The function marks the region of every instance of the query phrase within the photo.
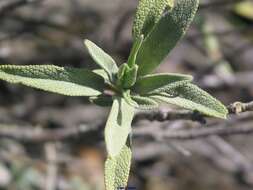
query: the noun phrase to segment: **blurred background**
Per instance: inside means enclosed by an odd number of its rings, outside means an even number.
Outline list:
[[[67,97],[40,91],[18,85],[11,85],[0,81],[0,190],[103,190],[103,163],[106,155],[103,137],[103,129],[105,120],[109,110],[90,104],[86,98]],[[112,56],[120,65],[126,61],[132,44],[131,32],[132,22],[138,0],[0,0],[0,64],[52,64],[60,66],[87,67],[92,68],[96,66],[88,55],[82,41],[87,38],[96,43]],[[208,119],[206,124],[192,121],[180,120],[161,122],[138,121],[133,124],[133,162],[130,177],[129,186],[142,190],[253,190],[253,140],[252,135],[248,134],[224,137],[212,136],[200,139],[184,140],[161,140],[147,137],[144,132],[171,131],[186,131],[195,127],[214,127],[221,126],[228,127],[253,126],[253,113],[248,112],[237,116],[231,115],[227,121]],[[253,97],[253,0],[201,0],[198,14],[186,36],[170,54],[157,71],[162,72],[175,72],[191,74],[195,78],[194,82],[227,105],[236,101],[249,102]],[[165,105],[165,110],[176,109]]]

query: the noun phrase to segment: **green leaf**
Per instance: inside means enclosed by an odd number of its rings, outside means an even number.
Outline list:
[[[137,78],[138,66],[136,65],[135,64],[132,68],[126,69],[122,86],[127,89],[131,87],[135,84]]]
[[[93,72],[102,77],[103,77],[105,82],[109,82],[110,80],[107,73],[106,74],[105,70],[101,69],[96,69],[91,71]]]
[[[117,74],[118,83],[120,84],[123,82],[120,82],[124,80],[124,76],[127,69],[129,69],[129,67],[126,63],[122,63],[124,64],[120,65],[119,70]]]
[[[131,123],[134,116],[134,111],[135,111],[134,107],[130,106],[123,98],[118,98],[114,100],[105,128],[105,139],[107,151],[109,155],[109,156],[113,157],[118,155],[120,151],[125,144],[128,136],[131,130]]]
[[[119,70],[118,75],[117,85],[123,88],[127,89],[134,85],[136,81],[137,77],[138,67],[139,66],[135,65],[134,66],[130,68],[125,62],[124,64],[122,64]]]
[[[158,108],[159,106],[158,102],[151,98],[142,96],[132,96],[132,98],[131,96],[132,100],[136,102],[138,106],[137,107],[138,109],[142,109],[147,110]]]
[[[152,95],[151,97],[166,103],[172,104],[191,110],[195,110],[207,115],[216,117],[221,118],[226,118],[228,111],[224,105],[219,101],[210,95],[206,92],[194,85],[189,83],[183,83],[185,84],[175,86],[174,88],[170,88],[170,92],[162,93],[158,95]]]
[[[114,77],[118,71],[118,68],[115,62],[112,58],[111,56],[106,53],[100,48],[97,45],[90,41],[86,39],[84,42],[85,45],[88,50],[89,53],[93,59],[101,68],[105,70],[112,82],[114,79]]]
[[[159,74],[152,74],[144,76],[138,78],[136,83],[133,88],[133,91],[139,94],[142,94],[155,93],[163,91],[173,84],[174,83],[180,81],[192,81],[192,76],[188,75],[179,74],[169,73],[161,73]]]
[[[104,82],[103,78],[89,70],[63,67],[61,67],[50,65],[33,65],[27,66],[5,65],[0,65],[0,79],[12,83],[17,83],[47,91],[70,96],[95,96],[99,95],[103,92],[104,86]]]
[[[113,101],[111,96],[103,95],[98,95],[100,96],[91,97],[89,98],[90,102],[91,102],[99,106],[106,107],[108,107],[112,105]]]
[[[126,145],[124,145],[120,152],[117,156],[113,157],[108,157],[105,163],[105,180],[106,190],[116,190],[120,188],[126,187],[127,185],[128,178],[130,169],[132,153],[130,147]]]
[[[144,41],[140,49],[136,59],[136,63],[139,67],[138,75],[144,75],[149,73],[155,69],[163,60],[171,50],[175,47],[176,43],[180,40],[185,33],[194,17],[197,10],[198,4],[198,0],[177,0],[172,10],[167,12],[164,16],[162,16],[158,23],[154,27],[153,29]]]
[[[122,95],[127,104],[128,104],[133,107],[136,108],[138,108],[138,104],[132,99],[131,92],[130,90],[125,90],[127,91],[123,91]]]
[[[155,24],[159,21],[163,13],[166,8],[172,8],[174,3],[174,0],[140,0],[137,9],[134,21],[133,28],[133,36],[135,40],[138,40],[141,36],[143,34],[145,38],[153,28]]]
[[[134,43],[134,44],[131,50],[130,55],[128,59],[128,62],[127,63],[130,68],[132,68],[135,64],[137,55],[142,43],[144,39],[144,37],[142,34]]]

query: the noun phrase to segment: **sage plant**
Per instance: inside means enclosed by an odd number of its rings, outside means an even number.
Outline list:
[[[205,115],[221,118],[225,118],[228,112],[224,105],[206,92],[202,90],[192,83],[192,76],[172,73],[151,73],[164,59],[167,55],[175,46],[185,33],[194,17],[198,6],[198,0],[139,0],[139,3],[133,25],[133,45],[128,60],[118,67],[113,58],[92,42],[86,39],[84,43],[90,55],[100,68],[92,71],[85,69],[61,67],[50,65],[31,65],[27,66],[5,65],[0,65],[0,79],[4,80],[11,83],[16,83],[51,92],[69,96],[88,96],[91,102],[101,106],[111,106],[111,110],[108,117],[104,132],[105,143],[108,156],[105,162],[105,182],[106,190],[114,190],[120,187],[126,187],[128,179],[132,155],[131,150],[131,123],[134,117],[136,109],[153,109],[158,108],[160,103],[166,103],[197,111]]]

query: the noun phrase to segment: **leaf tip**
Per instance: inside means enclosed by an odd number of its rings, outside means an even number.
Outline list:
[[[86,39],[84,39],[84,44],[86,47],[90,47],[89,46],[92,42],[90,40]]]

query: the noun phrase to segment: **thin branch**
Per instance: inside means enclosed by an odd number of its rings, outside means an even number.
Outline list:
[[[171,132],[167,134],[164,135],[164,138],[169,139],[188,140],[200,138],[205,138],[205,137],[217,135],[222,136],[240,135],[245,134],[251,134],[253,133],[253,129],[252,126],[248,125],[244,126],[236,127],[219,127],[201,128],[184,131]]]
[[[96,128],[85,126],[81,126],[77,127],[68,128],[52,129],[46,129],[30,127],[12,127],[8,129],[8,127],[0,127],[0,137],[6,137],[20,141],[25,142],[43,143],[50,141],[59,141],[80,136],[83,134],[90,132],[94,130],[98,131],[98,128]],[[243,135],[248,135],[253,133],[253,129],[252,125],[246,124],[239,127],[231,127],[223,126],[204,128],[198,128],[174,131],[172,130],[156,132],[142,131],[141,132],[135,131],[134,134],[135,137],[142,136],[150,137],[155,139],[164,140],[189,140],[203,138],[216,135],[223,136],[240,135],[245,134]]]
[[[209,136],[213,136],[217,135],[222,136],[226,136],[247,134],[248,135],[253,133],[253,129],[252,125],[243,125],[245,126],[235,127],[226,127],[222,126],[205,128],[198,128],[174,131],[170,130],[166,132],[162,131],[158,133],[142,132],[133,134],[138,137],[139,136],[147,136],[157,140],[191,140],[196,139],[205,138]]]
[[[101,124],[95,124],[90,126],[86,125],[82,125],[75,127],[62,128],[54,129],[47,129],[39,127],[25,126],[19,127],[21,126],[7,126],[1,125],[0,128],[0,137],[5,137],[24,142],[30,142],[41,143],[51,141],[58,141],[66,139],[73,138],[77,137],[83,134],[85,134],[89,132],[96,131],[100,128]]]
[[[0,137],[4,137],[11,138],[16,140],[25,142],[30,141],[39,143],[51,141],[58,141],[76,137],[86,134],[93,131],[99,131],[100,127],[104,125],[104,123],[95,123],[92,125],[82,125],[75,127],[62,128],[54,129],[46,129],[39,127],[33,127],[29,126],[25,127],[13,126],[6,126],[2,125],[0,128]],[[231,128],[225,127],[218,127],[202,128],[184,131],[173,131],[167,134],[162,134],[162,138],[177,139],[186,139],[201,138],[212,135],[225,135],[248,134],[253,133],[253,129],[250,125],[245,127],[235,127]],[[205,116],[197,112],[193,111],[165,111],[160,110],[152,112],[146,112],[138,113],[133,121],[136,122],[145,119],[151,121],[184,120],[188,120],[197,121],[201,123],[205,122]],[[253,102],[246,103],[236,102],[228,106],[228,109],[231,114],[237,114],[253,110]],[[149,132],[139,133],[141,134],[136,133],[135,135],[148,135],[146,136],[158,135],[155,133],[149,134]]]
[[[166,121],[179,120],[179,119],[183,120],[187,120],[196,121],[202,124],[205,124],[206,122],[205,118],[208,117],[196,111],[180,110],[171,110],[167,111],[163,110],[155,110],[157,111],[147,112],[139,112],[136,116],[133,122],[137,122],[141,120],[155,121],[159,121],[161,122]],[[236,102],[227,106],[227,108],[230,114],[238,114],[243,112],[252,111],[253,111],[253,100],[252,102],[244,103],[240,102]]]
[[[238,114],[240,113],[249,111],[253,111],[253,101],[247,103],[237,102],[236,102],[232,104],[231,104],[228,106],[227,107],[229,111],[229,113],[234,114]]]
[[[203,115],[196,111],[182,110],[168,110],[170,111],[164,110],[157,110],[155,111],[148,111],[150,112],[145,111],[137,113],[134,119],[134,123],[135,123],[141,120],[156,121],[162,122],[164,121],[181,120],[188,120],[200,122],[200,123],[205,124],[206,122],[206,121]]]

